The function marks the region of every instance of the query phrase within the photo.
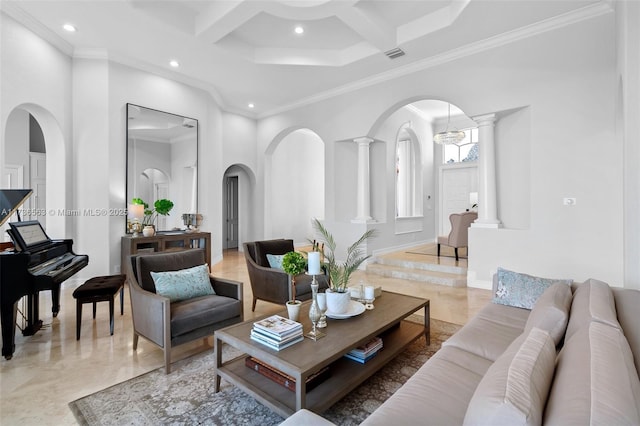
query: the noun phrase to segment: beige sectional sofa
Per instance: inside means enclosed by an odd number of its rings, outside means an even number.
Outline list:
[[[554,283],[543,292],[531,310],[491,302],[452,337],[403,386],[364,421],[362,425],[516,425],[520,424],[577,425],[640,425],[640,291],[614,288],[600,281],[591,279],[579,284]],[[288,425],[331,424],[316,414],[303,410],[283,422]]]

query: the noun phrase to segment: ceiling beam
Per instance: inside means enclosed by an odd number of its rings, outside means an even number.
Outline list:
[[[361,36],[365,40],[383,52],[391,49],[397,47],[397,36],[396,29],[388,24],[381,16],[371,11],[365,10],[357,5],[350,8],[345,8],[335,15],[343,22]]]
[[[261,2],[241,0],[231,0],[229,1],[222,1],[212,2],[206,10],[196,16],[195,23],[195,35],[211,43],[216,43],[262,11]]]

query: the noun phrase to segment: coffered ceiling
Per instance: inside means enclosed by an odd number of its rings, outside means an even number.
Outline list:
[[[2,10],[68,54],[77,57],[103,57],[209,90],[223,108],[247,115],[262,116],[320,99],[399,74],[404,70],[430,66],[460,52],[469,52],[609,12],[609,1],[585,0],[167,0],[160,1],[142,0],[2,0],[0,4]],[[61,28],[66,23],[74,25],[78,31],[70,33]],[[400,56],[392,59],[385,53],[400,48]],[[169,65],[171,59],[180,63],[177,69]],[[296,33],[296,27],[303,29],[301,34]]]

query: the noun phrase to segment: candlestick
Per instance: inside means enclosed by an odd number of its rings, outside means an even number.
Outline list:
[[[320,252],[313,251],[308,253],[308,274],[311,275],[317,275],[321,274],[320,269]]]
[[[365,307],[368,310],[374,309],[373,301],[375,300],[375,290],[373,286],[365,286],[364,291],[364,298],[366,302]]]

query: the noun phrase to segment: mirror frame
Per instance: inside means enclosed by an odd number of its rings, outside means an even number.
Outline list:
[[[159,113],[173,116],[188,120],[193,120],[196,124],[195,126],[196,134],[195,164],[196,168],[195,191],[195,205],[196,211],[192,213],[198,213],[199,197],[199,122],[197,119],[156,109],[147,107],[132,103],[126,103],[125,108],[126,137],[125,152],[125,209],[129,208],[130,202],[133,194],[129,194],[129,182],[130,178],[138,178],[129,176],[129,108],[132,107],[140,108]],[[125,235],[131,235],[132,233],[129,229],[129,220],[128,215],[125,215]],[[176,232],[178,231],[166,230],[158,230],[157,233],[170,232]]]

